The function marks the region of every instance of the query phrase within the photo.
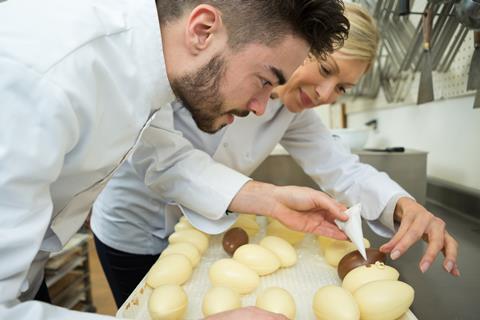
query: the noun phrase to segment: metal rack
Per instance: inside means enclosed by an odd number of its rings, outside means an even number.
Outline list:
[[[378,24],[382,39],[378,59],[371,73],[365,76],[364,78],[350,94],[356,97],[376,98],[381,87],[387,103],[393,103],[406,102],[417,89],[417,83],[419,67],[423,60],[422,36],[420,15],[428,1],[410,1],[414,11],[409,15],[400,16],[398,12],[400,0],[373,1],[369,0],[358,0],[360,4],[368,9],[375,18]],[[469,56],[474,51],[468,49],[470,45],[464,45],[468,42],[469,30],[460,23],[455,15],[454,2],[438,1],[433,4],[435,18],[433,22],[432,39],[433,70],[435,71],[436,92],[439,88],[439,83],[445,78],[450,78],[455,71],[455,61],[463,58],[464,50],[468,50]],[[436,93],[436,99],[460,95],[458,92],[453,93],[441,91]],[[461,95],[465,93],[466,89],[462,89]]]
[[[52,304],[74,310],[80,311],[95,312],[96,310],[92,300],[88,251],[88,241],[91,236],[84,233],[77,233],[65,246],[63,250],[57,253],[52,254],[45,268],[46,282],[49,291]]]

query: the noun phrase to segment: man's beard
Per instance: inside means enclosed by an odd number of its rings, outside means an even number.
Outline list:
[[[228,114],[244,117],[248,115],[249,111],[236,109],[228,112],[223,112],[225,99],[219,92],[221,80],[223,79],[226,68],[225,59],[218,55],[211,59],[208,63],[195,72],[190,73],[172,81],[172,88],[175,95],[190,112],[195,122],[199,129],[208,133],[214,133],[222,129],[226,124],[215,127],[215,121],[222,116]]]

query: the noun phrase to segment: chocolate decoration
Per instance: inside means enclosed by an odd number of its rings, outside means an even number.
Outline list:
[[[385,263],[386,259],[386,254],[381,252],[377,249],[371,248],[366,248],[367,261],[363,258],[358,250],[351,252],[346,255],[340,260],[337,268],[338,274],[341,280],[343,280],[347,273],[353,269],[360,266],[373,264],[378,261]]]
[[[232,256],[237,248],[249,242],[248,233],[247,235],[246,231],[241,228],[237,227],[236,227],[229,230],[224,234],[222,242],[223,247],[226,252],[231,256]]]

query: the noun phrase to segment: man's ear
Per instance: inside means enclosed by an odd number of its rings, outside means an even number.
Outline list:
[[[219,34],[224,28],[220,13],[215,7],[206,4],[202,4],[195,7],[191,12],[187,20],[185,34],[185,39],[187,47],[191,54],[196,55],[211,46],[213,41],[218,38]]]

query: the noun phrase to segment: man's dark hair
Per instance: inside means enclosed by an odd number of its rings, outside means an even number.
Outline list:
[[[271,46],[289,34],[303,38],[311,47],[311,53],[316,56],[321,57],[342,46],[348,34],[349,26],[348,20],[343,14],[344,7],[342,0],[200,0],[157,0],[158,11],[161,24],[167,23],[176,20],[189,10],[200,4],[208,4],[214,6],[220,11],[229,35],[229,45],[233,48],[239,48],[248,43],[260,43]]]

